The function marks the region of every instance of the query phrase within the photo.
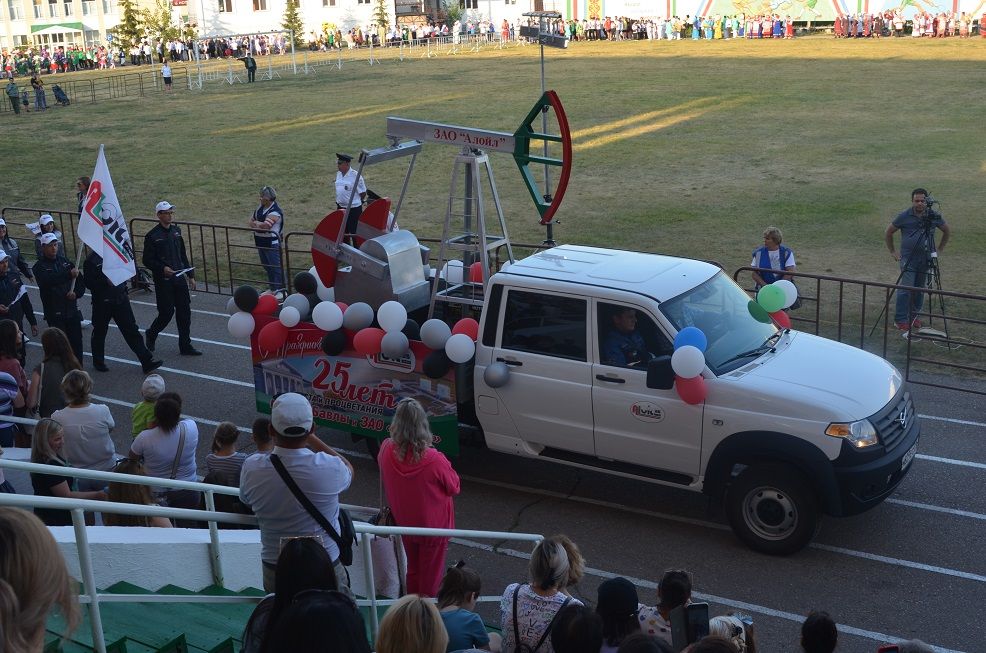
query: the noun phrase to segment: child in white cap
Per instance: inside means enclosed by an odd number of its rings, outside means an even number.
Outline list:
[[[135,405],[132,411],[132,437],[136,438],[141,432],[152,427],[154,419],[154,405],[158,398],[165,390],[165,380],[158,374],[150,374],[145,379],[141,387],[141,393],[143,400]]]

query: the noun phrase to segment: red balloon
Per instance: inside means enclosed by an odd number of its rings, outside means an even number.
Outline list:
[[[274,320],[263,327],[258,334],[257,339],[259,349],[264,356],[269,356],[282,347],[285,343],[288,335],[289,329],[278,320]]]
[[[791,321],[789,316],[786,312],[782,310],[777,311],[769,314],[770,316],[777,325],[783,328],[791,328]]]
[[[687,403],[692,405],[696,405],[705,401],[707,394],[707,386],[704,378],[701,375],[688,379],[676,376],[675,381],[675,388],[681,399]]]
[[[253,316],[266,315],[271,315],[278,309],[278,300],[273,294],[264,294],[259,297],[257,305],[252,312]]]
[[[481,261],[477,261],[470,265],[469,272],[470,281],[476,283],[483,283],[484,279],[482,263]]]
[[[464,334],[470,337],[474,341],[476,341],[478,337],[479,325],[475,319],[466,317],[459,320],[452,328],[452,334]]]
[[[367,327],[359,331],[354,338],[354,347],[357,352],[364,355],[374,355],[381,353],[381,343],[385,333],[383,329],[372,327]]]
[[[339,301],[335,301],[336,305],[340,308],[343,313],[348,309],[348,305],[344,302]]]

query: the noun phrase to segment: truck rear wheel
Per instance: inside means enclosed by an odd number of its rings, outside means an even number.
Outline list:
[[[748,467],[732,483],[726,493],[726,510],[729,522],[735,534],[752,549],[772,555],[789,555],[802,549],[810,542],[816,530],[819,518],[817,503],[811,487],[796,470],[784,465],[763,464]]]

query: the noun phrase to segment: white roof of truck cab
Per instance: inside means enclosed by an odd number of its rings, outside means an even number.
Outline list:
[[[561,245],[538,253],[514,263],[497,274],[615,289],[646,295],[660,301],[666,301],[704,282],[721,270],[714,265],[697,260],[647,253],[573,245]]]

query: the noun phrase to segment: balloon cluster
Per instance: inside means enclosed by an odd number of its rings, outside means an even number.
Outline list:
[[[762,287],[757,294],[756,301],[751,300],[748,305],[748,310],[754,318],[763,323],[768,323],[772,321],[782,328],[791,328],[790,316],[783,310],[790,307],[797,301],[798,293],[796,285],[791,281],[784,279]]]
[[[707,387],[702,372],[705,368],[705,357],[704,353],[707,347],[707,339],[704,333],[698,328],[690,326],[679,331],[674,340],[674,351],[671,358],[671,366],[676,375],[675,382],[675,387],[680,398],[687,403],[693,405],[699,404],[705,401],[707,394]]]
[[[277,315],[278,319],[263,326],[257,335],[257,344],[262,354],[269,355],[281,348],[287,340],[290,329],[303,322],[310,322],[326,333],[321,340],[321,350],[329,356],[337,356],[348,348],[367,356],[379,354],[395,359],[405,356],[411,350],[411,341],[422,341],[431,351],[423,361],[423,370],[430,378],[439,378],[447,374],[452,365],[466,363],[474,357],[479,325],[473,318],[462,318],[452,327],[438,319],[430,319],[420,326],[408,316],[406,308],[397,301],[387,301],[374,313],[372,307],[362,301],[351,305],[334,301],[334,293],[319,282],[317,275],[310,271],[299,273],[294,280],[294,287],[299,291],[288,296],[280,306],[274,294],[260,294],[254,287],[242,286],[236,289],[226,309],[230,314],[228,329],[233,337],[246,338],[252,335],[256,327],[256,317]]]

